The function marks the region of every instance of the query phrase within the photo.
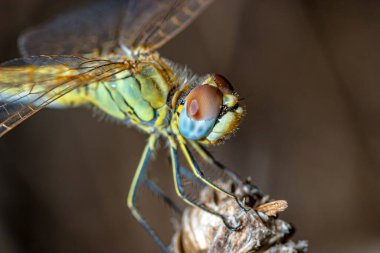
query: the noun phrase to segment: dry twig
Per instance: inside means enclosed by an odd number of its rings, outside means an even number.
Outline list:
[[[307,252],[307,241],[294,242],[288,239],[294,234],[294,229],[289,223],[277,218],[277,214],[285,210],[288,206],[286,201],[282,200],[274,201],[270,201],[268,196],[262,195],[258,188],[250,183],[250,179],[239,185],[230,182],[223,184],[225,188],[229,189],[242,199],[250,210],[246,212],[236,204],[235,200],[222,194],[217,193],[209,188],[205,188],[201,193],[201,202],[211,208],[226,215],[240,219],[241,225],[238,231],[230,231],[219,218],[214,216],[199,209],[190,207],[185,210],[182,216],[182,222],[172,240],[172,250],[176,253],[244,253],[250,252],[271,253],[298,253]]]

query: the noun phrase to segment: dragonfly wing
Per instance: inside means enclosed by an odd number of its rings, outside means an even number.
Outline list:
[[[160,47],[187,27],[213,0],[133,0],[129,2],[128,11],[125,16],[120,33],[120,43],[128,48],[142,50],[146,52],[152,51]]]
[[[23,57],[27,57],[33,55],[79,55],[90,54],[94,52],[105,53],[104,51],[111,50],[117,46],[120,23],[123,18],[128,1],[116,0],[110,0],[101,2],[61,15],[46,23],[28,30],[19,37],[19,49]]]
[[[101,60],[92,60],[80,57],[68,56],[38,56],[29,58],[17,59],[0,65],[0,137],[31,116],[57,99],[81,86],[112,78],[113,75],[125,69],[124,63],[117,63]]]
[[[31,29],[20,36],[19,41],[19,49],[23,57],[35,55],[83,55],[95,53],[102,54],[106,54],[120,45],[125,49],[130,50],[139,49],[143,48],[147,51],[152,51],[160,47],[190,24],[212,0],[109,0],[104,1],[61,15],[51,21]]]

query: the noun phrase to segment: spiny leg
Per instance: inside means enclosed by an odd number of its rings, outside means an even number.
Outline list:
[[[190,143],[196,152],[209,164],[215,166],[228,175],[234,182],[234,183],[241,184],[242,182],[241,178],[235,173],[228,168],[223,164],[214,158],[212,154],[203,146],[197,142],[195,141],[191,141]]]
[[[184,167],[180,167],[180,171],[181,175],[185,176],[186,179],[190,180],[190,181],[195,183],[198,186],[203,188],[208,186],[191,172],[193,171],[191,171]]]
[[[168,196],[166,194],[156,183],[151,180],[147,179],[144,179],[144,185],[160,199],[164,201],[168,206],[178,214],[180,214],[182,213],[182,209],[176,205],[172,199]]]
[[[210,187],[227,195],[235,199],[240,208],[247,212],[250,209],[245,208],[243,203],[239,200],[237,196],[232,193],[225,190],[215,184],[207,179],[204,175],[203,171],[201,170],[193,157],[189,149],[184,141],[180,140],[179,139],[179,144],[182,151],[190,167],[194,174],[206,184]]]
[[[153,134],[149,139],[147,145],[146,145],[139,163],[131,184],[130,189],[128,196],[127,203],[133,215],[136,219],[147,231],[163,252],[167,253],[171,252],[164,244],[158,237],[143,218],[136,206],[136,200],[137,192],[142,182],[144,176],[146,172],[151,155],[152,151],[154,150],[157,139]]]
[[[177,195],[190,205],[197,207],[222,219],[227,228],[231,230],[237,230],[240,226],[241,224],[239,223],[235,226],[229,224],[228,219],[228,218],[221,214],[208,208],[205,206],[198,203],[187,196],[187,195],[184,190],[181,178],[181,170],[178,162],[178,158],[177,151],[174,141],[170,138],[169,138],[171,143],[170,144],[170,153],[172,162],[173,176]]]
[[[211,153],[204,147],[202,145],[195,141],[190,141],[191,144],[194,149],[205,161],[211,165],[215,166],[228,175],[233,182],[238,185],[240,185],[243,183],[240,177],[235,173],[228,168],[213,157]],[[249,212],[249,208],[246,208],[244,204],[236,197],[234,198],[238,201],[237,202],[242,209]]]

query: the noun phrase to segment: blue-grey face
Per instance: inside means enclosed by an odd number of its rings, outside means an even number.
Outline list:
[[[219,75],[212,74],[206,79],[205,84],[199,85],[192,89],[185,99],[185,103],[180,108],[180,114],[178,126],[181,134],[184,138],[191,140],[200,140],[206,143],[216,143],[224,139],[232,133],[236,129],[241,117],[243,113],[243,109],[238,104],[237,96],[233,93],[232,88],[226,79]]]

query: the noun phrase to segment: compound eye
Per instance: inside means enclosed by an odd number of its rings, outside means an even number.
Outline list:
[[[219,114],[222,103],[222,95],[218,89],[212,86],[208,85],[203,85],[195,88],[189,93],[186,99],[186,109],[187,113],[192,119],[199,120],[208,120],[217,117]]]
[[[179,129],[181,133],[185,138],[193,140],[198,140],[206,137],[211,131],[220,112],[223,100],[223,96],[219,89],[215,87],[208,85],[202,85],[196,87],[188,94],[186,98],[184,107],[181,113],[179,123]]]

